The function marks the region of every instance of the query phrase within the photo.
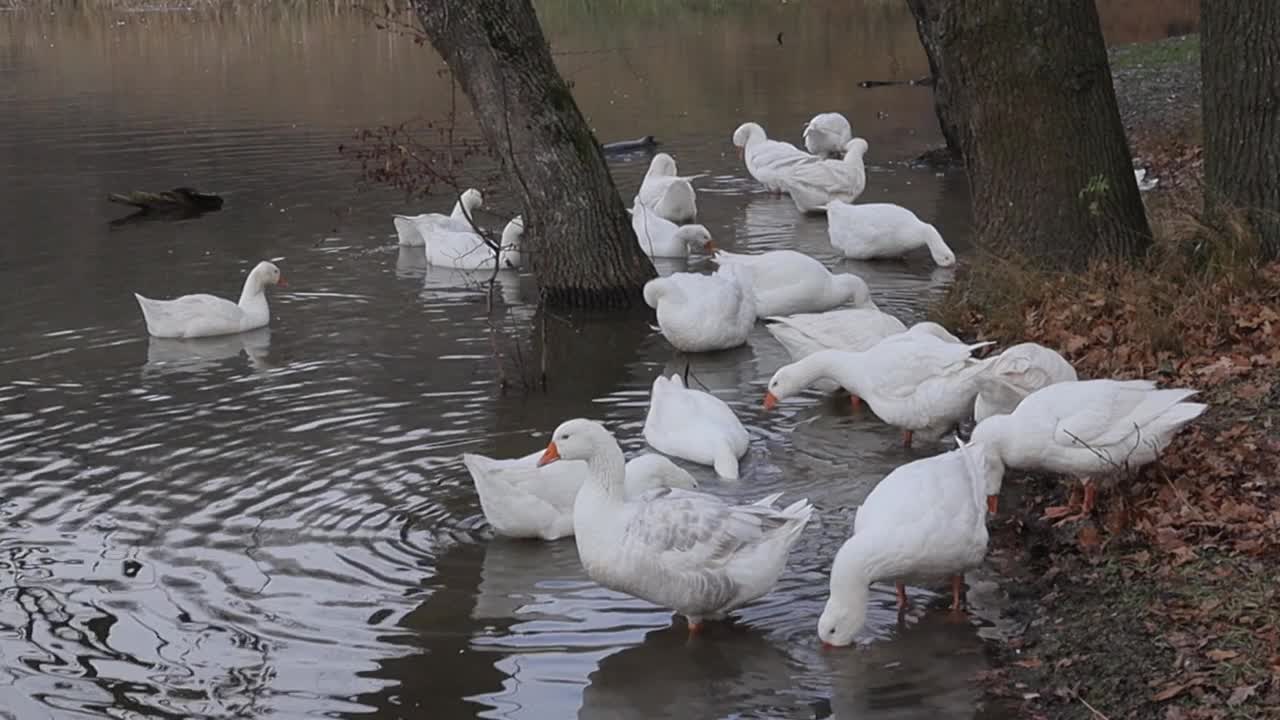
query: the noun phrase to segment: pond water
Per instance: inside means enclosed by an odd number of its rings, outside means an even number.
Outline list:
[[[421,250],[396,247],[390,214],[448,208],[442,197],[410,205],[394,190],[357,187],[355,168],[336,151],[357,129],[445,112],[449,87],[431,50],[380,29],[342,3],[217,5],[193,12],[122,12],[69,3],[0,14],[0,472],[0,717],[562,718],[975,717],[984,635],[996,634],[999,594],[981,573],[970,574],[972,613],[958,621],[936,607],[942,596],[915,587],[915,609],[899,622],[891,587],[876,586],[861,649],[820,653],[814,634],[830,563],[862,498],[890,469],[939,447],[903,451],[893,430],[812,394],[764,414],[763,385],[786,353],[759,327],[745,349],[684,359],[648,328],[648,318],[574,315],[548,321],[548,391],[499,390],[495,343],[509,368],[528,364],[533,290],[528,278],[504,276],[492,311],[470,277],[427,268]],[[737,160],[728,136],[746,118],[793,142],[812,113],[840,109],[870,143],[867,201],[897,201],[937,224],[963,258],[969,221],[963,176],[909,168],[904,162],[938,141],[928,88],[857,89],[857,80],[918,78],[928,71],[903,2],[706,3],[546,0],[537,5],[561,67],[602,141],[656,134],[686,173],[700,172],[700,216],[721,246],[741,252],[793,247],[867,279],[881,307],[914,321],[952,277],[921,256],[876,265],[837,261],[821,219],[799,217],[789,200],[762,194]],[[753,435],[740,484],[719,483],[707,468],[688,466],[709,491],[745,501],[776,491],[814,501],[821,518],[806,531],[777,590],[693,642],[670,613],[595,586],[582,573],[572,541],[546,544],[492,538],[459,454],[514,456],[543,447],[557,422],[580,415],[604,420],[634,455],[652,378],[686,366],[695,379],[732,405]],[[235,297],[249,267],[262,258],[277,260],[291,286],[272,294],[271,330],[201,343],[150,341],[131,292],[160,297],[203,291]],[[224,210],[182,222],[116,223],[128,210],[105,201],[106,193],[181,185],[222,193]],[[1111,41],[1150,39],[1195,20],[1195,3],[1100,2]],[[630,199],[648,162],[642,155],[612,164],[619,190]]]

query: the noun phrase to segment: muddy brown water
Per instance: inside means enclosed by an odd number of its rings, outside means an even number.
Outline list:
[[[941,596],[913,588],[916,608],[899,622],[891,587],[876,586],[862,649],[821,653],[814,638],[829,565],[863,496],[893,467],[940,448],[903,452],[892,429],[811,395],[762,412],[763,383],[787,357],[761,327],[743,349],[692,359],[692,375],[735,408],[753,436],[741,483],[719,483],[707,468],[688,466],[709,491],[743,501],[776,491],[809,498],[820,508],[775,592],[736,613],[737,621],[691,643],[669,612],[597,587],[582,574],[573,543],[510,542],[490,536],[459,453],[513,456],[542,447],[557,421],[581,415],[604,420],[634,455],[652,378],[686,363],[641,322],[580,317],[557,349],[548,393],[497,392],[489,321],[521,329],[534,317],[529,279],[505,274],[492,316],[467,276],[426,267],[421,250],[396,247],[390,213],[448,207],[444,198],[409,207],[395,191],[356,189],[353,168],[335,152],[355,128],[441,114],[449,91],[429,50],[374,28],[362,15],[317,7],[186,12],[0,11],[0,524],[0,718],[362,717],[367,718],[972,717],[998,594],[974,574],[973,612],[959,621],[930,605]],[[823,220],[799,217],[790,202],[760,193],[737,160],[728,136],[746,118],[793,142],[811,113],[840,109],[871,144],[867,200],[900,202],[937,224],[962,257],[969,249],[963,176],[907,168],[902,162],[938,141],[927,88],[855,89],[858,79],[913,78],[927,71],[903,2],[693,4],[540,2],[562,68],[603,141],[655,134],[687,173],[700,172],[700,217],[723,247],[744,252],[794,247],[867,279],[881,307],[913,321],[952,278],[922,254],[898,263],[841,262],[827,242]],[[203,290],[236,297],[245,272],[260,258],[276,259],[292,284],[271,295],[271,329],[202,343],[149,340],[131,292],[162,297]],[[128,211],[104,201],[107,192],[180,186],[222,193],[225,209],[190,221],[108,224]],[[1102,3],[1111,39],[1145,40],[1194,15],[1193,3]],[[612,163],[621,192],[631,197],[648,162],[643,154]]]

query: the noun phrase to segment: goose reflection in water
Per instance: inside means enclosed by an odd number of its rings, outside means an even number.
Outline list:
[[[271,328],[265,327],[237,334],[205,338],[175,339],[149,337],[147,357],[144,369],[149,372],[183,372],[196,373],[205,371],[243,353],[247,356],[250,366],[256,370],[267,370],[272,365],[268,362],[271,338]]]

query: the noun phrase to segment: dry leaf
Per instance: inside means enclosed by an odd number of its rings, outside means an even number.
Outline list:
[[[1220,662],[1240,656],[1237,651],[1225,650],[1219,650],[1215,649],[1205,653],[1208,658],[1216,662]]]
[[[1017,666],[1029,669],[1036,669],[1041,667],[1043,663],[1039,658],[1029,658],[1012,663]]]
[[[1176,683],[1167,686],[1156,694],[1152,696],[1152,701],[1157,702],[1162,702],[1171,699],[1186,690],[1188,686],[1185,684]]]
[[[1258,684],[1241,686],[1234,689],[1228,699],[1226,704],[1230,707],[1235,707],[1242,704],[1252,697],[1260,683]]]

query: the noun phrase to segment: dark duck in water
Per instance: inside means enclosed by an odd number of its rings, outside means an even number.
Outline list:
[[[115,193],[108,196],[110,201],[135,207],[144,212],[171,213],[180,212],[205,212],[219,210],[223,204],[222,198],[214,194],[202,193],[190,187],[180,187],[158,193],[135,191],[123,194]]]

